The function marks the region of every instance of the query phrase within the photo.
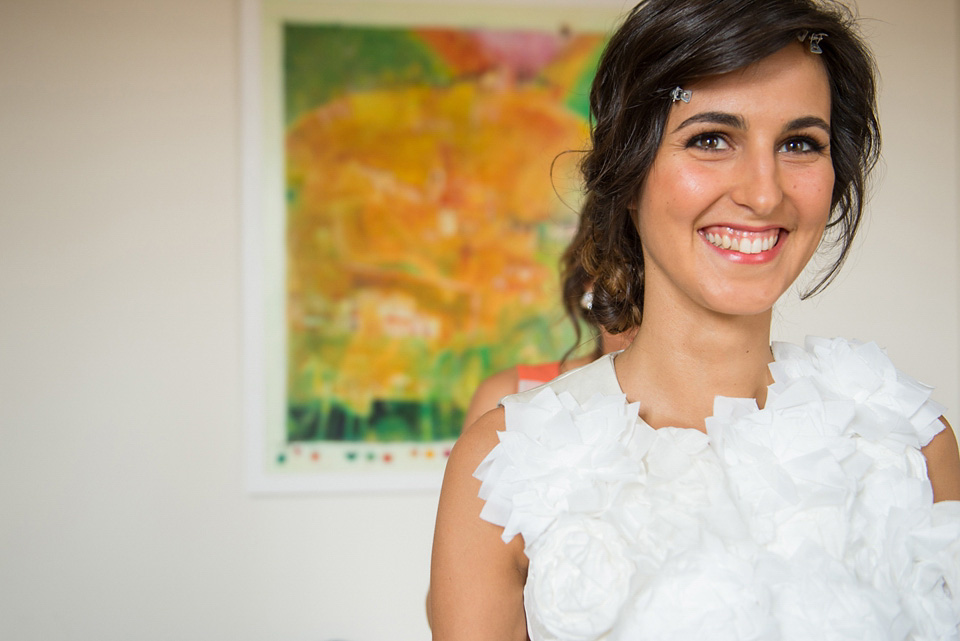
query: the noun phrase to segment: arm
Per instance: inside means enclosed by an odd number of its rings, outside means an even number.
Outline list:
[[[472,473],[497,442],[497,430],[503,428],[503,410],[499,409],[485,415],[460,436],[448,460],[439,503],[431,566],[430,615],[434,641],[525,641],[527,637],[523,604],[523,591],[526,575],[526,561],[521,537],[514,538],[508,545],[500,537],[503,529],[478,518],[484,502],[477,496],[481,483],[472,477]]]
[[[921,450],[926,459],[928,474],[933,491],[935,502],[947,500],[960,500],[960,457],[956,437],[952,428],[945,418],[941,418],[945,428],[938,434]]]
[[[518,392],[518,372],[516,367],[512,367],[494,374],[482,381],[478,386],[471,399],[461,431],[466,432],[468,428],[487,412],[498,407],[499,402],[504,396]],[[429,585],[426,600],[426,613],[428,625],[433,629],[432,600]]]
[[[475,422],[487,412],[498,407],[500,401],[504,396],[517,393],[518,389],[518,373],[516,367],[512,367],[492,375],[481,382],[474,393],[467,411],[463,426],[464,430]]]

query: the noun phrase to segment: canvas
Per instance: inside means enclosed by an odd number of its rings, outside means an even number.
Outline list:
[[[603,31],[575,31],[562,22],[516,28],[495,25],[418,23],[410,20],[385,21],[276,18],[282,105],[282,160],[282,204],[276,241],[282,241],[278,286],[282,294],[281,349],[282,381],[272,381],[282,398],[282,416],[268,416],[259,464],[276,475],[339,475],[339,486],[409,486],[408,479],[437,478],[460,430],[472,394],[480,380],[513,364],[555,361],[572,345],[573,333],[560,305],[557,262],[575,227],[579,195],[577,163],[588,139],[588,90],[603,42]]]

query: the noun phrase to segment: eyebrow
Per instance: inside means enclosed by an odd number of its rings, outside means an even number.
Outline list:
[[[746,124],[743,118],[737,115],[724,112],[709,111],[696,114],[685,120],[674,129],[674,133],[690,125],[701,123],[710,123],[740,129],[746,129]],[[814,116],[804,116],[788,122],[784,127],[784,131],[788,131],[813,127],[819,128],[829,135],[831,131],[828,123],[820,117]]]
[[[805,116],[788,122],[784,129],[786,131],[815,127],[824,130],[828,136],[831,132],[830,125],[820,117],[812,116]]]
[[[674,133],[690,125],[701,123],[708,123],[722,125],[744,130],[746,127],[744,120],[739,116],[723,112],[709,111],[696,114],[688,118],[679,125],[674,131]]]

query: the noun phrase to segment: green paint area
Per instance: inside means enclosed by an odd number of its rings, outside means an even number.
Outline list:
[[[339,402],[326,403],[316,400],[308,403],[288,403],[287,432],[289,441],[324,441],[389,443],[410,441],[427,442],[436,439],[456,439],[465,416],[464,410],[447,403],[432,401],[374,400],[370,415],[360,415]]]
[[[596,73],[596,69],[607,41],[604,41],[595,49],[589,62],[572,87],[567,97],[566,106],[586,121],[589,119],[589,110],[590,106],[589,102],[590,90]]]
[[[347,92],[363,91],[415,84],[446,85],[451,81],[450,69],[416,35],[406,30],[351,27],[340,25],[310,25],[288,24],[284,28],[285,115],[287,126],[311,110]]]

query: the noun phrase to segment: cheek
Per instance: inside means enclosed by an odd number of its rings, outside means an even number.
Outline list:
[[[693,203],[706,199],[710,200],[712,195],[716,190],[721,182],[715,172],[699,169],[700,170],[689,169],[678,174],[677,187],[678,195],[686,201]]]
[[[801,215],[812,223],[817,223],[825,225],[830,213],[834,181],[834,175],[832,166],[827,169],[817,172],[810,172],[795,176],[791,184],[794,202],[798,205]]]
[[[714,165],[707,163],[688,163],[679,163],[671,173],[672,187],[677,196],[683,198],[697,198],[708,194],[723,186],[724,178],[721,164]]]
[[[651,194],[657,202],[648,204],[658,205],[669,214],[682,217],[689,209],[695,209],[698,203],[704,199],[708,199],[722,182],[713,168],[687,163],[672,164],[667,161],[651,178],[646,193]]]

